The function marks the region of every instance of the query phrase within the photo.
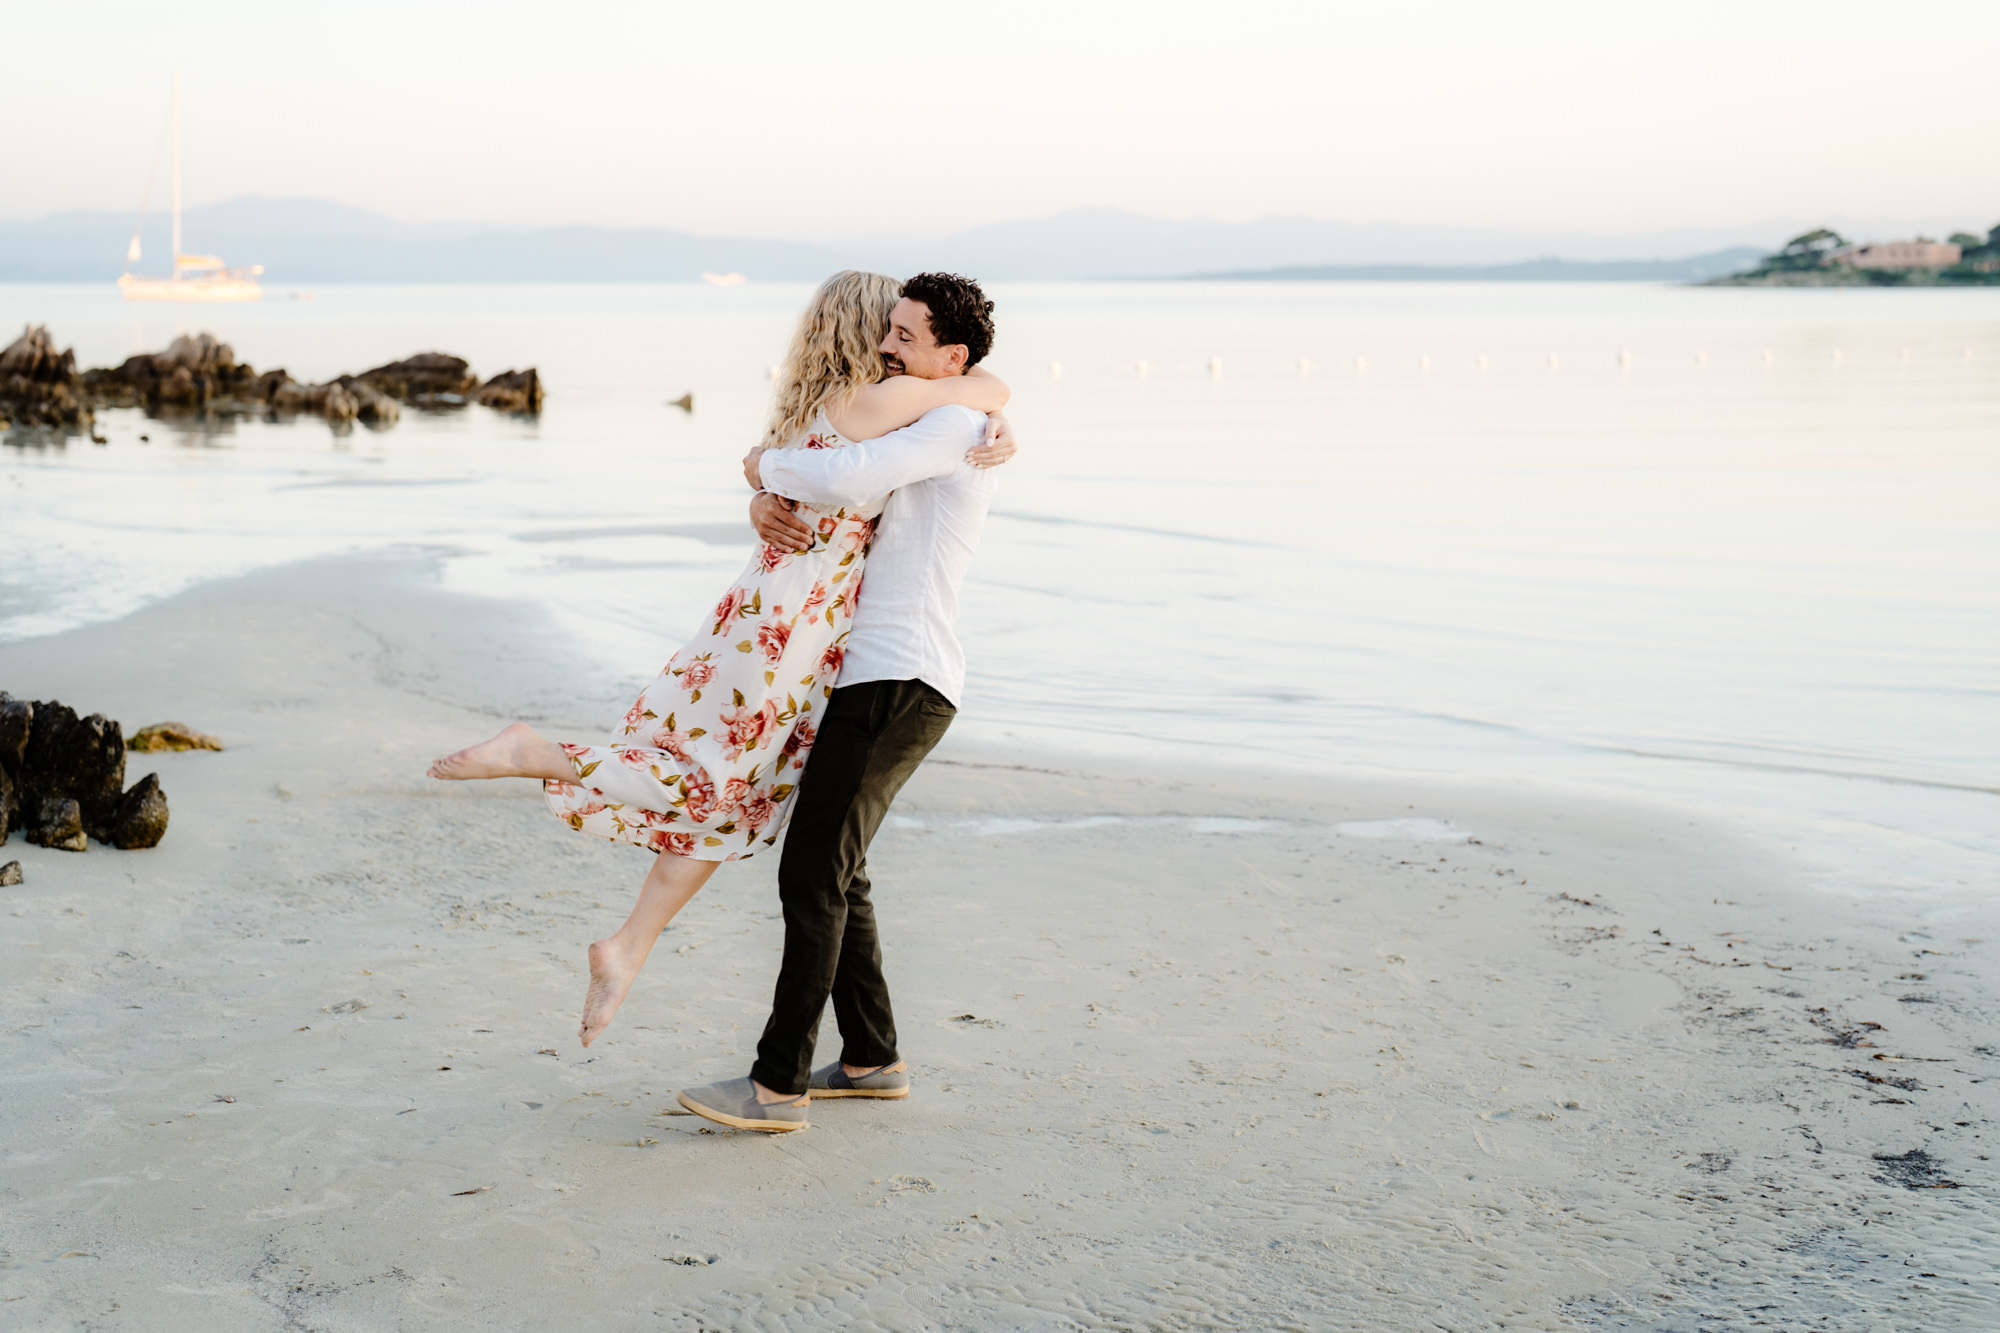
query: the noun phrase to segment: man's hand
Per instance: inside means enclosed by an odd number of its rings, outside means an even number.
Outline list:
[[[777,549],[796,552],[809,550],[816,533],[794,514],[795,502],[769,492],[761,492],[752,499],[749,509],[750,519],[758,535],[763,541]]]
[[[988,468],[1005,463],[1015,455],[1017,447],[1011,425],[1001,411],[989,414],[983,443],[968,452],[966,460],[977,467]]]
[[[749,451],[743,459],[743,469],[745,477],[752,489],[761,491],[763,487],[761,476],[761,457],[765,450],[762,445]]]

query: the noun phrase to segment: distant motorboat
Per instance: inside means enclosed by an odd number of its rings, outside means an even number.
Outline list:
[[[702,281],[710,285],[719,286],[737,286],[746,284],[748,280],[746,276],[738,272],[733,271],[725,274],[718,274],[706,271],[702,275]]]
[[[138,301],[239,302],[261,300],[261,264],[231,270],[220,257],[182,253],[182,175],[180,74],[175,75],[170,132],[173,140],[172,229],[173,268],[168,278],[134,275],[129,267],[142,259],[141,234],[153,184],[150,174],[137,223],[126,254],[126,268],[118,284],[124,299]]]

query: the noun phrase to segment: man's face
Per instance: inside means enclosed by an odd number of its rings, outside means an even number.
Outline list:
[[[928,306],[904,297],[891,311],[889,330],[878,350],[883,355],[889,375],[906,373],[920,378],[938,379],[963,373],[967,351],[963,344],[939,346],[931,332]]]

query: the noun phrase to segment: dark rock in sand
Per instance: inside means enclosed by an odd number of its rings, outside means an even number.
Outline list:
[[[126,744],[128,751],[145,752],[203,750],[221,751],[225,748],[217,738],[177,720],[148,725],[127,738]]]
[[[33,714],[33,705],[28,701],[14,699],[4,691],[0,691],[0,844],[4,843],[10,829],[20,825],[20,776]]]
[[[161,841],[168,826],[169,813],[167,800],[155,774],[148,774],[121,798],[114,816],[102,830],[93,832],[100,840],[122,850],[136,850],[154,847]]]
[[[73,710],[57,701],[38,702],[24,760],[21,785],[23,805],[32,806],[52,797],[72,798],[80,802],[88,818],[108,813],[122,792],[124,773],[124,747],[121,726],[99,714],[80,719]]]
[[[532,367],[525,370],[504,372],[491,378],[479,387],[474,394],[474,401],[498,411],[529,414],[538,413],[543,402],[543,390],[536,370]]]
[[[56,700],[37,704],[22,771],[20,800],[24,809],[33,810],[52,798],[74,799],[80,803],[87,826],[93,827],[114,812],[123,787],[125,755],[121,725],[96,714],[84,719]]]
[[[40,802],[24,830],[27,842],[49,848],[81,852],[87,850],[88,844],[83,826],[81,808],[76,799],[51,797]]]
[[[9,777],[18,781],[33,718],[33,705],[30,701],[14,699],[9,693],[0,690],[0,770],[4,770]]]
[[[23,875],[21,863],[17,859],[0,866],[0,887],[16,886],[23,883]]]
[[[93,415],[83,377],[78,373],[73,350],[58,351],[46,326],[28,326],[20,338],[0,352],[0,427],[8,425],[83,430],[92,427]]]
[[[156,775],[149,774],[129,791],[124,791],[125,745],[121,724],[97,714],[79,719],[73,710],[57,701],[28,703],[0,693],[0,782],[10,787],[16,813],[10,823],[23,827],[31,842],[73,850],[86,850],[85,835],[124,849],[156,846],[165,832],[169,812]],[[16,772],[5,775],[11,757]]]
[[[464,359],[438,352],[422,353],[363,372],[359,378],[390,398],[417,404],[441,403],[446,404],[463,403],[480,384]]]

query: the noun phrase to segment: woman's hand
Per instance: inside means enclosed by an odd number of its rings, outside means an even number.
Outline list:
[[[1009,422],[1002,412],[996,411],[989,414],[983,443],[967,452],[967,461],[976,467],[987,468],[998,466],[1010,460],[1017,451],[1016,439]]]
[[[779,550],[798,552],[809,550],[816,533],[794,514],[797,503],[769,492],[761,492],[753,498],[750,507],[750,519],[760,539]]]
[[[758,446],[749,451],[743,459],[743,469],[745,477],[752,489],[761,491],[763,487],[760,469],[761,456],[765,450],[763,446]]]

